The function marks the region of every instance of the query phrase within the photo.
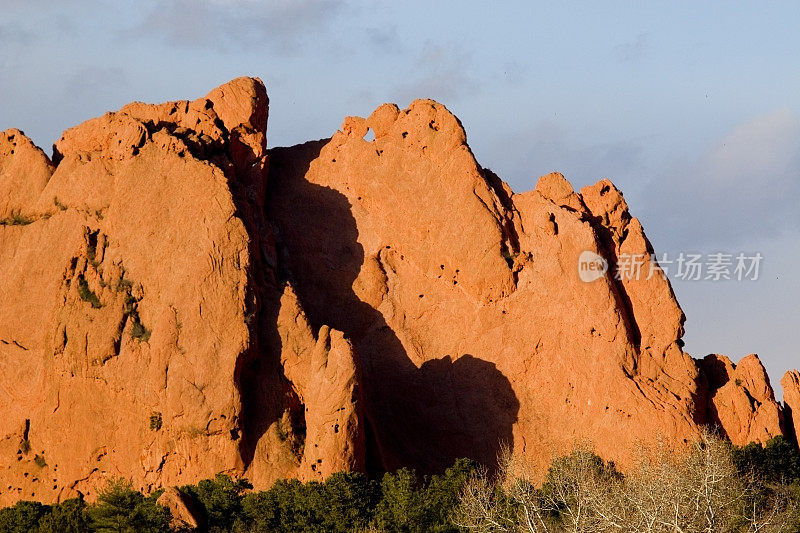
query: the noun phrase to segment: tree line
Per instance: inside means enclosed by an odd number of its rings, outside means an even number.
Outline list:
[[[404,468],[373,481],[360,473],[336,473],[324,482],[278,481],[267,491],[253,491],[248,481],[223,475],[178,489],[197,503],[203,523],[200,530],[215,533],[276,532],[396,532],[404,533],[601,532],[800,532],[800,455],[795,444],[779,436],[763,446],[754,444],[739,448],[707,432],[680,454],[660,446],[638,449],[636,465],[625,474],[587,449],[577,449],[569,455],[555,459],[546,473],[537,473],[509,453],[501,454],[498,472],[489,473],[471,460],[459,459],[441,475],[423,476]],[[146,495],[132,488],[130,482],[112,480],[92,505],[75,498],[51,506],[25,500],[0,511],[0,533],[49,533],[132,532],[157,533],[177,531],[168,509],[156,503],[161,491]]]

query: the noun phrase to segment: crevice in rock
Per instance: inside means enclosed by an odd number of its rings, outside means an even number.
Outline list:
[[[618,264],[617,246],[612,231],[600,217],[595,216],[588,219],[599,238],[598,245],[609,264],[609,274],[608,279],[619,308],[622,313],[631,344],[634,346],[637,354],[641,352],[641,332],[635,318],[632,303],[622,280],[616,278],[613,273],[617,272]]]

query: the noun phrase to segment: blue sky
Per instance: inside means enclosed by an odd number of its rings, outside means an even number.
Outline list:
[[[686,350],[698,357],[714,351],[737,359],[753,351],[760,354],[776,384],[785,369],[800,366],[798,335],[800,284],[796,272],[800,257],[800,31],[800,2],[467,2],[405,2],[302,0],[26,1],[0,0],[0,130],[18,126],[48,151],[63,129],[134,100],[154,102],[198,97],[235,76],[254,75],[264,80],[271,98],[269,145],[286,145],[329,136],[347,115],[367,115],[383,101],[405,106],[414,98],[431,97],[447,105],[464,123],[471,146],[481,164],[494,170],[518,192],[532,188],[539,175],[557,169],[578,188],[608,176],[622,189],[658,252],[760,252],[765,256],[759,282],[674,281],[675,290],[686,313]]]

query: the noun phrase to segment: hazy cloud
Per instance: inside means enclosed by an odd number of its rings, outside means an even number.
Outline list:
[[[647,193],[652,219],[659,219],[666,239],[672,244],[702,247],[721,247],[755,239],[764,239],[797,233],[800,226],[800,211],[797,207],[797,199],[800,194],[800,117],[789,110],[779,110],[755,118],[736,127],[702,156],[688,163],[674,165],[673,170],[653,184]]]
[[[634,39],[619,44],[614,47],[613,52],[617,60],[623,63],[638,63],[645,57],[651,46],[649,33],[642,32],[636,35]]]
[[[23,43],[28,41],[33,37],[33,33],[29,30],[17,24],[6,22],[2,22],[0,25],[0,43],[5,51],[8,45],[15,43]]]
[[[517,193],[532,189],[540,175],[553,171],[562,172],[576,189],[595,182],[604,177],[611,178],[628,196],[636,193],[638,179],[644,172],[645,165],[642,146],[634,140],[616,139],[598,143],[579,143],[554,120],[545,119],[524,130],[516,130],[497,137],[494,141],[491,153],[497,161],[497,167],[493,161],[482,162],[501,174]]]
[[[344,0],[167,0],[156,5],[135,31],[144,32],[162,37],[170,44],[189,47],[199,47],[240,46],[258,44],[271,44],[283,53],[294,53],[308,41],[319,43],[319,31],[339,13],[345,5]]]
[[[445,104],[455,101],[468,94],[473,94],[478,91],[479,85],[473,74],[472,56],[454,44],[442,44],[431,41],[426,41],[423,46],[407,77],[405,82],[401,83],[399,93],[401,101],[411,100],[419,98],[432,98]]]
[[[119,93],[121,88],[125,86],[129,81],[127,76],[122,68],[114,67],[87,66],[79,69],[70,77],[66,80],[63,93],[64,100],[83,100],[90,102],[99,99],[105,100],[109,97]]]
[[[404,49],[403,42],[396,26],[391,26],[387,27],[370,27],[365,30],[368,45],[376,49],[385,53],[401,53]]]

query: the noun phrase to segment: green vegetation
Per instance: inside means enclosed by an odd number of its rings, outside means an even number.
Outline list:
[[[459,502],[459,495],[464,485],[477,469],[473,462],[461,459],[441,476],[419,477],[412,470],[404,469],[384,475],[381,482],[370,480],[361,473],[335,473],[324,482],[301,482],[297,480],[280,480],[267,491],[247,492],[251,487],[248,482],[219,475],[213,480],[205,480],[194,486],[181,487],[182,491],[193,496],[205,510],[210,532],[348,532],[369,530],[417,533],[459,531],[452,523],[450,519]]]
[[[48,513],[44,514],[39,523],[39,533],[84,533],[89,531],[86,512],[85,513],[86,506],[83,500],[77,498],[64,501],[57,505],[51,507]]]
[[[37,502],[21,501],[12,507],[0,509],[0,531],[4,533],[84,533],[89,531],[85,510],[86,506],[82,500],[72,499],[53,506],[48,506]]]
[[[241,520],[243,492],[253,487],[245,480],[237,480],[225,475],[219,474],[213,479],[204,480],[195,485],[182,486],[181,491],[194,497],[205,511],[205,515],[210,531],[228,531]]]
[[[128,317],[132,320],[131,337],[141,342],[147,342],[151,335],[151,330],[145,327],[141,321],[137,309],[130,310]]]
[[[32,223],[35,220],[19,213],[13,213],[10,217],[4,219],[0,219],[0,225],[8,225],[12,226],[21,225],[27,225]]]
[[[361,473],[336,473],[323,482],[278,481],[267,491],[253,491],[248,481],[221,475],[179,489],[193,498],[209,533],[310,532],[396,532],[400,533],[501,532],[629,531],[698,532],[800,531],[800,454],[794,444],[779,436],[763,447],[756,444],[740,448],[706,433],[681,456],[664,448],[641,449],[639,465],[625,475],[589,451],[583,449],[555,460],[547,472],[537,475],[503,453],[498,474],[489,475],[470,460],[460,459],[441,475],[420,476],[408,468],[385,474],[380,480],[371,480]],[[0,511],[0,532],[52,533],[131,532],[159,533],[170,531],[170,511],[156,502],[162,491],[146,496],[133,489],[129,482],[114,479],[91,506],[76,498],[51,506],[25,500]]]
[[[81,274],[78,278],[78,289],[79,295],[82,300],[91,304],[92,308],[98,309],[102,307],[101,303],[98,296],[89,288],[88,283],[84,276]]]
[[[122,276],[117,284],[116,290],[119,292],[125,292],[124,307],[123,312],[131,321],[131,327],[130,331],[131,337],[141,342],[147,342],[150,338],[151,334],[151,330],[145,327],[140,318],[138,310],[138,304],[139,300],[132,295],[133,283]]]
[[[415,533],[460,531],[451,521],[463,486],[477,471],[475,463],[467,460],[459,460],[441,476],[422,477],[407,469],[384,475],[382,481],[369,480],[361,473],[335,473],[324,482],[277,481],[268,491],[253,492],[249,482],[223,475],[179,488],[196,501],[208,526],[205,530],[213,533],[304,532],[322,532],[383,531]],[[86,505],[82,500],[70,500],[51,506],[22,501],[12,507],[0,510],[0,533],[98,532],[136,532],[157,533],[169,531],[170,513],[155,502],[162,491],[146,496],[132,489],[130,483],[114,479],[99,496],[96,505]]]
[[[8,508],[0,509],[0,531],[10,533],[27,533],[33,531],[40,531],[39,525],[43,518],[48,512],[48,507],[38,502],[24,501],[20,501],[15,506]]]
[[[152,431],[158,431],[161,429],[163,421],[162,418],[162,414],[159,412],[153,412],[150,416],[150,422],[149,426]]]
[[[130,293],[133,287],[133,283],[129,280],[122,277],[118,281],[116,289],[118,292],[127,291]],[[129,294],[128,297],[135,301]],[[126,299],[126,305],[128,302]]]
[[[44,457],[38,454],[37,453],[34,457],[34,462],[39,468],[43,468],[47,465],[46,461]]]
[[[162,494],[159,490],[146,497],[139,492],[132,490],[130,483],[122,480],[112,480],[104,491],[99,494],[97,505],[88,507],[86,513],[90,530],[104,533],[132,531],[146,533],[156,533],[170,531],[169,526],[171,515],[168,509],[156,503],[157,498]]]
[[[756,443],[752,443],[746,446],[733,449],[733,459],[741,475],[749,475],[765,481],[770,484],[800,482],[800,452],[795,444],[782,436],[778,436],[770,440],[766,445],[762,446]]]

